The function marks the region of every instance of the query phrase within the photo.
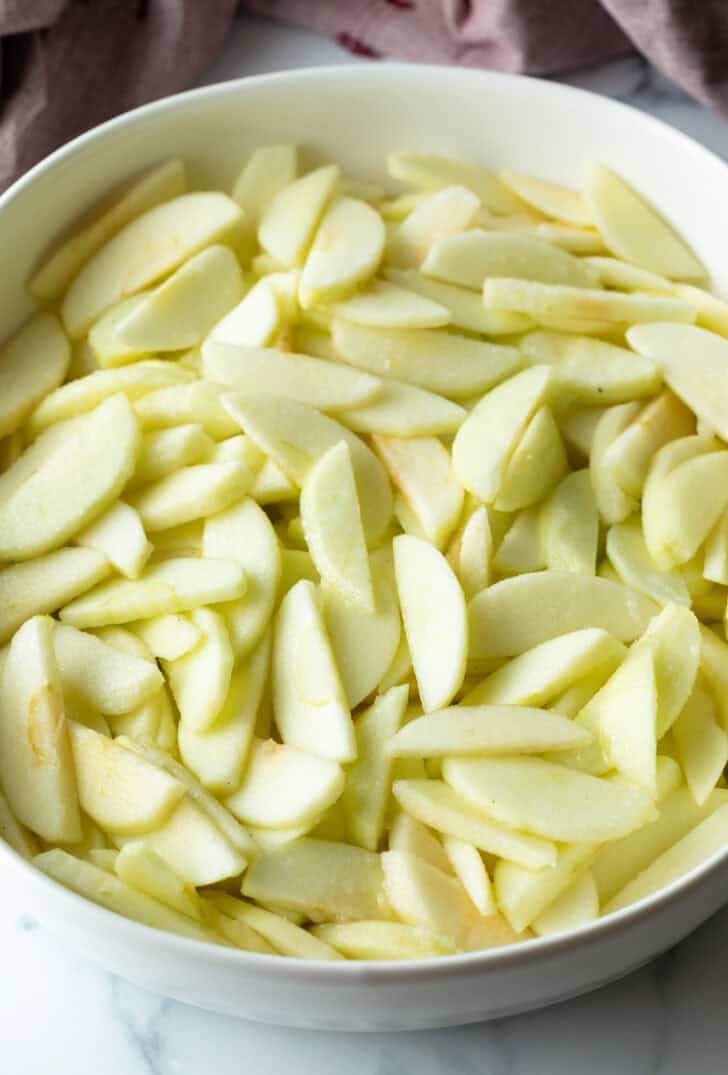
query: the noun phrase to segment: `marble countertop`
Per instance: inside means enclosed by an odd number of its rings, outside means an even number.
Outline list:
[[[150,995],[108,974],[64,949],[27,916],[0,922],[0,1071],[9,1075],[193,1075],[212,1070],[217,1075],[238,1075],[244,1069],[260,1075],[337,1075],[344,1071],[357,1075],[441,1075],[446,1071],[464,1075],[716,1075],[726,1070],[728,1023],[725,1013],[725,983],[728,972],[728,908],[683,943],[646,968],[596,993],[543,1011],[476,1026],[428,1032],[370,1035],[296,1031],[241,1022]],[[566,81],[628,102],[668,121],[728,158],[728,124],[694,103],[635,56],[569,77]],[[243,75],[321,64],[361,62],[320,36],[241,16],[222,56],[202,81],[213,82]]]

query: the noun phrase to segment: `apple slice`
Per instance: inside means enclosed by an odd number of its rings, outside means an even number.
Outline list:
[[[373,401],[348,408],[339,415],[341,422],[357,433],[369,433],[403,437],[425,437],[456,432],[466,417],[466,410],[441,396],[417,387],[392,381],[382,382]]]
[[[207,338],[210,341],[248,347],[267,347],[271,342],[282,325],[282,311],[274,289],[269,285],[269,277],[265,277],[253,285],[241,301],[214,325]]]
[[[647,548],[658,567],[668,569],[675,565],[685,564],[695,556],[728,505],[728,451],[709,451],[682,462],[664,475],[655,469],[661,453],[656,457],[645,485],[643,500],[643,530]]]
[[[146,620],[141,620],[129,626],[149,648],[154,657],[170,660],[174,660],[188,653],[201,639],[201,631],[187,616],[180,614],[168,614]]]
[[[558,427],[549,406],[541,406],[531,418],[505,467],[494,505],[497,510],[506,512],[527,508],[541,501],[555,486],[568,469],[566,454]]]
[[[557,862],[547,869],[541,870],[528,869],[506,860],[499,861],[496,865],[494,875],[494,885],[498,906],[514,930],[522,930],[528,927],[571,886],[577,876],[588,867],[597,852],[596,846],[592,843],[569,846],[560,850]]]
[[[3,662],[0,692],[0,779],[11,808],[17,819],[46,840],[58,842],[74,842],[82,837],[75,776],[64,709],[61,683],[53,648],[53,621],[46,617],[35,616],[24,624],[15,635]]]
[[[227,385],[242,395],[281,395],[324,410],[337,410],[368,403],[377,397],[381,385],[378,379],[339,363],[334,363],[306,355],[286,352],[273,348],[259,348],[228,344],[209,339],[203,346],[203,367],[205,376],[219,383]]]
[[[416,288],[395,285],[396,281],[390,282],[375,279],[370,282],[366,289],[333,305],[334,315],[355,323],[384,328],[430,328],[445,325],[450,321],[450,313],[446,306],[417,292]],[[387,272],[387,281],[392,276]]]
[[[225,389],[208,381],[196,380],[189,383],[176,385],[151,392],[135,403],[135,411],[143,431],[166,429],[183,424],[200,424],[206,433],[216,441],[239,434],[239,428],[229,415],[221,402]]]
[[[622,642],[631,641],[643,633],[650,620],[660,609],[649,598],[622,585],[602,578],[552,571],[525,574],[496,583],[471,600],[468,610],[470,629],[470,658],[512,657],[560,635],[590,627],[600,627]]]
[[[403,718],[408,698],[408,686],[398,686],[377,697],[374,703],[356,720],[357,759],[349,771],[342,799],[346,820],[347,833],[352,842],[371,851],[377,851],[383,833],[387,806],[390,798],[394,765],[387,748],[390,739],[395,735]]]
[[[71,744],[78,783],[79,802],[87,814],[105,831],[123,835],[146,833],[156,829],[168,818],[184,794],[184,787],[180,782],[107,737],[77,723],[69,722]]]
[[[345,781],[343,770],[336,762],[309,754],[296,748],[268,740],[254,739],[241,786],[224,800],[227,808],[244,823],[266,828],[283,829],[301,825],[311,825],[342,793]]]
[[[524,314],[545,325],[556,319],[573,319],[581,321],[596,321],[621,325],[660,321],[667,321],[691,324],[695,321],[697,311],[687,303],[672,297],[649,294],[628,294],[583,286],[545,283],[515,278],[504,278],[487,277],[484,284],[483,296],[486,307],[493,309],[505,309]]]
[[[55,624],[53,640],[64,693],[66,692],[81,705],[105,714],[118,714],[128,712],[157,693],[163,685],[163,679],[154,662],[130,655],[120,653],[116,648],[95,637],[65,624]]]
[[[673,602],[690,607],[691,597],[685,580],[677,569],[660,570],[651,558],[644,541],[640,519],[631,518],[608,529],[606,547],[607,555],[622,581],[634,589],[640,591],[662,605]]]
[[[493,567],[499,574],[510,575],[541,571],[546,565],[540,530],[540,514],[538,505],[518,513],[502,538],[493,559]],[[510,517],[504,513],[505,519]]]
[[[250,866],[243,880],[242,891],[244,896],[267,903],[275,903],[286,909],[302,911],[309,917],[342,922],[372,919],[388,919],[392,916],[383,891],[383,878],[379,855],[347,844],[304,837],[256,859]]]
[[[672,728],[677,757],[683,770],[687,784],[696,803],[702,807],[714,789],[728,761],[728,736],[716,719],[716,706],[710,694],[697,684]]]
[[[222,560],[207,560],[180,557],[166,560],[149,567],[142,578],[136,580],[112,579],[98,586],[67,604],[61,610],[60,619],[76,627],[83,628],[129,623],[138,619],[147,619],[168,613],[185,612],[203,605],[235,600],[245,593],[246,585],[245,572],[239,563]]]
[[[177,731],[179,752],[184,763],[195,775],[205,788],[218,795],[231,794],[241,783],[245,763],[247,759],[268,674],[270,659],[270,635],[268,632],[248,657],[232,671],[228,693],[221,711],[212,727],[204,731],[197,731],[184,722],[180,724]]]
[[[507,214],[522,208],[522,203],[508,191],[493,173],[478,165],[440,155],[398,151],[387,156],[387,169],[391,177],[425,190],[437,190],[457,183],[473,191],[486,209],[498,214]]]
[[[220,512],[246,494],[254,481],[255,474],[244,464],[232,462],[203,463],[182,468],[148,485],[130,497],[131,504],[138,514],[146,530],[151,533],[187,523]]]
[[[197,921],[202,921],[202,911],[199,898],[193,887],[181,877],[144,840],[134,840],[124,846],[116,855],[114,861],[114,871],[118,877],[132,888],[144,893],[163,904]]]
[[[340,318],[333,318],[332,331],[333,345],[347,363],[388,380],[402,381],[456,399],[483,392],[512,374],[522,365],[522,358],[515,348],[490,343],[435,329],[387,329],[358,325]]]
[[[287,144],[273,144],[257,147],[251,154],[234,185],[232,196],[244,211],[246,224],[252,225],[253,229],[257,228],[261,215],[272,199],[282,190],[295,181],[297,173],[297,149],[295,145]]]
[[[537,236],[573,254],[581,256],[602,255],[608,252],[602,237],[596,229],[579,228],[550,221],[533,224],[533,230]]]
[[[585,193],[596,224],[611,250],[619,257],[640,267],[672,278],[702,281],[706,276],[706,270],[692,251],[650,204],[643,199],[633,187],[605,165],[597,163],[592,165],[587,188]]]
[[[341,955],[331,946],[287,919],[282,915],[235,898],[224,893],[211,893],[209,897],[215,907],[238,923],[245,924],[262,937],[281,955],[302,959],[331,960],[341,959]]]
[[[233,252],[228,247],[216,245],[202,251],[189,259],[159,286],[149,293],[116,324],[114,334],[119,343],[142,352],[181,350],[198,345],[216,323],[242,299],[243,285],[241,270]]]
[[[346,441],[341,441],[325,453],[315,464],[304,481],[300,500],[301,518],[308,547],[321,578],[340,591],[344,598],[354,601],[368,611],[374,612],[374,600],[370,567],[350,451]]]
[[[464,231],[471,225],[480,207],[479,198],[464,186],[453,185],[445,187],[421,201],[394,229],[389,237],[387,247],[388,260],[393,264],[407,268],[416,268],[420,266],[434,243],[447,235]]]
[[[384,252],[385,232],[383,221],[377,212],[365,202],[351,197],[339,197],[332,201],[324,213],[305,261],[299,284],[299,300],[303,309],[344,298],[375,274]]]
[[[165,476],[187,465],[198,462],[213,451],[214,443],[199,423],[188,423],[144,434],[136,467],[130,486],[137,487]]]
[[[485,916],[492,915],[497,912],[491,884],[482,856],[478,850],[471,844],[452,836],[443,836],[443,845],[454,872],[479,913]]]
[[[488,335],[500,335],[520,332],[532,326],[530,320],[518,314],[486,310],[480,292],[449,284],[423,275],[415,270],[386,269],[384,275],[386,279],[400,288],[406,288],[409,294],[417,294],[430,303],[447,311],[447,320],[436,324],[451,323],[454,327]],[[338,307],[334,311],[349,320],[359,320]],[[386,327],[429,327],[425,325],[408,324],[392,324]]]
[[[554,388],[566,404],[571,400],[594,405],[606,405],[625,402],[653,394],[660,388],[661,378],[658,366],[648,358],[643,358],[626,349],[599,339],[545,330],[528,333],[522,343],[522,350],[533,362],[552,364]]]
[[[425,537],[440,549],[458,524],[464,497],[463,489],[455,477],[448,451],[436,437],[401,438],[376,435],[372,438],[374,448],[386,466],[392,480],[415,515]]]
[[[149,356],[149,349],[129,345],[118,338],[117,328],[127,315],[143,304],[149,293],[144,291],[127,298],[109,308],[89,330],[87,341],[98,365],[103,368],[119,367],[134,363]]]
[[[25,621],[36,615],[51,613],[94,586],[112,572],[111,563],[99,552],[93,549],[64,548],[0,570],[0,644],[6,642]]]
[[[457,533],[451,544],[447,554],[448,559],[456,573],[463,588],[466,598],[471,597],[489,584],[493,547],[493,538],[486,508],[482,505],[474,511]]]
[[[707,629],[701,627],[694,613],[686,607],[676,604],[666,606],[652,621],[635,648],[647,648],[653,652],[658,701],[657,722],[657,739],[661,738],[670,728],[686,704],[695,684],[699,665],[706,663],[706,654],[712,650],[712,639],[720,648],[721,642],[712,634],[710,640],[706,640]],[[719,650],[716,655],[720,667],[725,655]]]
[[[343,762],[352,761],[356,756],[355,737],[347,702],[326,632],[315,585],[303,579],[288,592],[281,602],[275,623],[273,650],[273,701],[276,724],[285,743],[321,757]]]
[[[428,543],[408,535],[400,535],[393,540],[395,571],[404,624],[420,695],[425,711],[431,711],[446,706],[460,687],[465,671],[468,643],[465,601],[461,587],[445,557]]]
[[[258,239],[262,248],[285,266],[292,267],[300,266],[304,262],[307,252],[326,207],[333,195],[339,179],[339,168],[335,165],[327,165],[309,173],[280,190],[270,202],[261,215],[258,231]]]
[[[67,340],[56,317],[50,314],[40,314],[31,319],[0,351],[0,436],[5,436],[18,428],[33,408],[44,398],[61,384],[67,373],[71,358],[71,351]]]
[[[452,865],[437,834],[405,811],[400,810],[396,815],[388,834],[388,847],[390,851],[400,852],[406,855],[412,855],[421,859],[445,873],[453,873]]]
[[[24,858],[31,859],[39,852],[39,843],[27,827],[21,824],[15,817],[4,795],[0,789],[0,839],[4,840],[6,844]]]
[[[59,436],[54,435],[52,446],[43,438],[30,448],[0,479],[0,559],[24,560],[57,547],[101,513],[118,495],[133,471],[140,442],[139,430],[129,403],[122,394],[106,401]]]
[[[111,564],[128,578],[138,578],[152,551],[152,545],[148,540],[141,520],[137,512],[128,504],[119,500],[101,516],[78,534],[75,539],[77,544],[97,550],[105,555]]]
[[[522,201],[546,216],[581,227],[590,226],[593,222],[593,215],[589,204],[581,194],[565,186],[534,177],[527,174],[506,171],[499,173],[499,180]]]
[[[73,281],[62,303],[62,319],[72,339],[80,338],[97,318],[114,303],[147,287],[174,270],[184,261],[205,247],[217,242],[242,221],[242,212],[231,199],[219,192],[195,192],[175,198],[149,210],[126,225],[89,259]]]
[[[184,194],[186,190],[185,164],[179,159],[172,159],[154,168],[125,186],[117,197],[79,231],[66,240],[43,262],[30,281],[29,288],[34,297],[44,301],[60,297],[84,263],[108,240],[140,214],[162,203]]]
[[[603,287],[626,291],[648,291],[681,297],[689,301],[688,295],[681,294],[678,286],[663,276],[614,257],[589,257],[586,262],[597,271]]]
[[[570,885],[532,924],[533,931],[539,936],[558,934],[577,928],[595,920],[599,915],[599,896],[593,876],[589,870],[575,879]]]
[[[625,656],[625,648],[603,629],[586,628],[557,636],[530,649],[504,664],[466,695],[463,704],[467,706],[494,705],[540,706],[550,702],[576,682],[596,671],[605,669],[605,678],[615,669]]]
[[[370,543],[380,539],[391,517],[392,501],[390,485],[382,464],[362,440],[339,423],[302,403],[273,396],[244,397],[229,394],[225,399],[225,405],[238,424],[251,438],[292,480],[301,486],[315,463],[324,453],[342,440],[346,441],[350,451],[365,532]]]
[[[595,498],[599,512],[604,521],[610,525],[622,522],[638,508],[638,501],[624,490],[617,478],[612,451],[613,446],[625,432],[635,424],[641,411],[638,402],[629,402],[605,410],[594,428],[590,456],[590,475]]]
[[[542,508],[540,520],[541,538],[547,567],[552,570],[564,570],[586,575],[595,575],[599,536],[599,516],[588,469],[583,469],[569,474],[561,481]]]
[[[475,809],[511,828],[522,829],[559,842],[601,842],[626,835],[648,820],[652,809],[651,796],[631,784],[605,780],[534,757],[516,758],[449,758],[443,764],[443,774],[447,783]],[[522,860],[521,865],[535,865]]]
[[[537,282],[548,285],[562,285],[574,288],[595,288],[599,280],[598,274],[581,260],[552,244],[533,235],[473,229],[442,238],[434,244],[422,265],[422,273],[449,283],[480,290],[489,279],[505,277]],[[516,309],[505,303],[488,303],[493,308]]]
[[[234,659],[224,618],[221,613],[208,608],[197,608],[190,613],[193,624],[200,630],[202,637],[196,647],[184,656],[174,661],[166,662],[165,669],[171,690],[180,713],[181,721],[197,731],[205,731],[213,724],[224,706],[228,693]]]
[[[394,735],[389,745],[390,753],[396,756],[426,757],[538,753],[584,747],[591,741],[591,736],[584,728],[558,715],[520,705],[514,709],[511,705],[453,706],[421,716],[409,722]]]
[[[312,927],[311,931],[316,938],[330,945],[349,960],[407,960],[454,954],[457,950],[454,941],[427,928],[400,923],[372,921],[361,921],[348,923],[327,923]]]
[[[536,366],[512,377],[486,394],[472,411],[457,433],[452,448],[453,466],[458,477],[466,489],[489,504],[498,494],[509,461],[529,422],[544,400],[551,379],[551,369],[547,366]]]

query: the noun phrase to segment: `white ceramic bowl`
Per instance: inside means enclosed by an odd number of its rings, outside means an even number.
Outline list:
[[[41,163],[0,200],[0,339],[29,312],[22,284],[44,248],[83,210],[120,181],[170,155],[182,155],[191,165],[195,183],[228,187],[249,150],[259,143],[296,140],[317,153],[333,155],[351,174],[380,180],[384,155],[393,148],[433,150],[568,182],[578,182],[581,166],[592,158],[606,162],[643,190],[680,229],[709,267],[719,290],[728,291],[728,219],[723,208],[728,194],[728,168],[713,155],[673,129],[620,104],[563,86],[533,80],[449,68],[374,65],[293,72],[232,82],[191,92],[140,109],[91,131]],[[0,897],[35,917],[89,957],[142,986],[212,1010],[291,1026],[365,1030],[420,1028],[466,1023],[526,1010],[575,995],[619,977],[677,942],[726,902],[728,891],[728,850],[665,891],[594,924],[553,939],[539,939],[511,948],[408,963],[317,963],[249,954],[176,937],[127,921],[76,896],[39,873],[0,841]]]

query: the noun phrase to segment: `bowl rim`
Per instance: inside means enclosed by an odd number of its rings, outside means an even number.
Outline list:
[[[0,839],[0,864],[24,877],[26,882],[66,905],[69,914],[81,911],[132,944],[154,944],[160,952],[179,957],[208,957],[232,966],[241,963],[262,974],[283,973],[295,983],[326,986],[389,985],[423,979],[439,982],[464,973],[513,968],[553,956],[568,954],[584,944],[627,933],[659,911],[665,911],[689,897],[712,874],[728,863],[728,846],[664,888],[621,909],[570,930],[504,946],[449,955],[406,960],[312,960],[256,953],[190,938],[141,923],[110,910],[54,880]],[[349,79],[365,84],[370,81],[411,79],[418,83],[426,78],[507,88],[509,95],[530,96],[535,92],[555,98],[579,100],[585,105],[635,118],[642,126],[652,128],[660,137],[673,141],[677,148],[728,175],[728,165],[717,154],[664,121],[617,100],[564,83],[494,71],[429,64],[395,62],[378,65],[360,65],[352,62],[245,76],[172,94],[123,113],[90,129],[46,156],[0,194],[0,215],[42,175],[87,150],[92,144],[125,128],[155,120],[159,116],[190,104],[242,94],[249,88]]]

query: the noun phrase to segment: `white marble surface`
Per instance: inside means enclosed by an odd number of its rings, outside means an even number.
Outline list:
[[[0,1072],[9,1075],[195,1075],[201,1072],[234,1075],[246,1070],[259,1075],[337,1075],[345,1071],[354,1075],[442,1075],[615,1075],[716,1075],[727,1070],[728,1024],[725,1014],[726,978],[728,974],[728,908],[678,947],[647,968],[597,993],[539,1012],[479,1026],[414,1034],[354,1035],[296,1031],[260,1026],[207,1013],[142,992],[72,955],[26,917],[0,923]],[[635,57],[567,78],[572,83],[622,99],[661,117],[728,157],[728,125],[692,102]],[[226,50],[203,81],[212,82],[247,74],[324,63],[359,62],[323,38],[250,18],[241,18]]]

